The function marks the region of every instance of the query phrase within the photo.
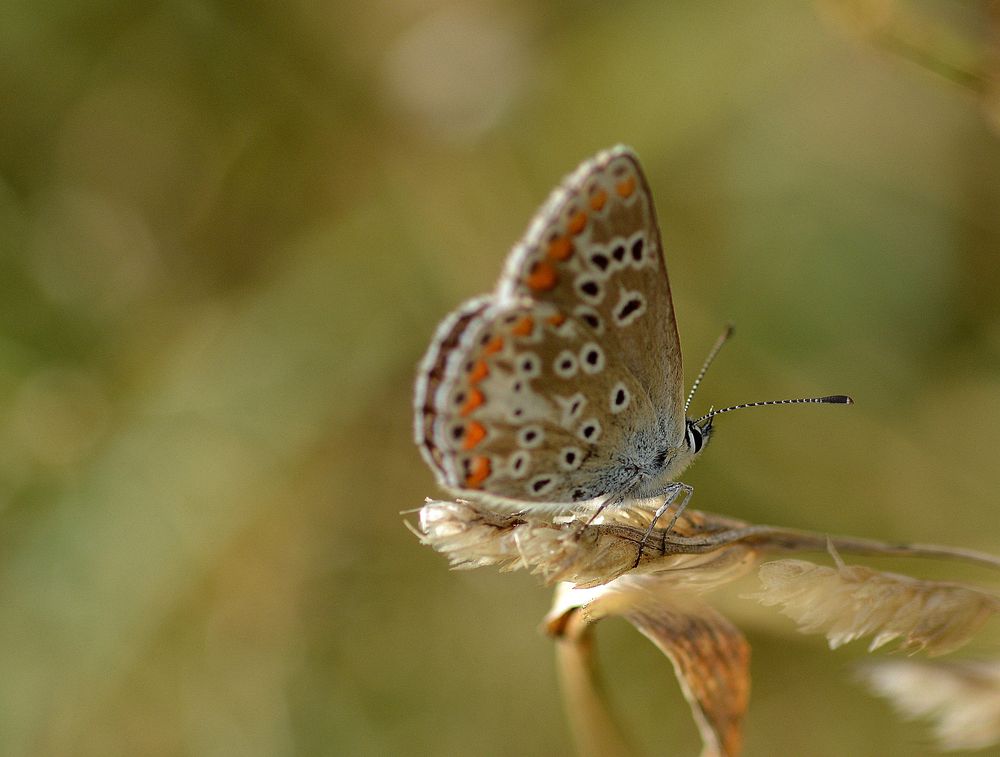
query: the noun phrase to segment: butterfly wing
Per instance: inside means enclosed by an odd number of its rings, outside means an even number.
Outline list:
[[[563,314],[549,303],[527,302],[513,306],[474,300],[464,305],[441,330],[441,347],[428,354],[417,395],[416,435],[425,458],[448,489],[514,502],[568,502],[585,500],[613,491],[624,491],[635,473],[622,466],[616,453],[654,411],[640,383],[628,371],[608,369],[611,357],[595,333],[581,320]]]
[[[665,414],[671,440],[683,435],[683,374],[680,346],[660,232],[651,192],[637,157],[630,149],[619,145],[582,164],[550,197],[508,259],[497,293],[502,302],[524,297],[552,304],[591,323],[617,364],[624,366],[646,389],[655,406]]]
[[[415,429],[418,445],[443,485],[455,491],[519,503],[565,503],[629,491],[668,445],[679,445],[684,431],[680,350],[659,233],[649,189],[635,155],[625,148],[615,148],[585,163],[553,193],[510,256],[495,295],[468,302],[440,326],[418,374]]]

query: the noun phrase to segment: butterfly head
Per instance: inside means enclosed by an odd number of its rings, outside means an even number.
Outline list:
[[[700,455],[707,445],[712,431],[712,419],[686,419],[683,438],[677,446],[670,445],[659,451],[652,467],[650,490],[657,490],[667,483],[675,481]]]
[[[685,430],[682,443],[676,447],[670,455],[664,455],[664,468],[663,473],[669,480],[673,481],[698,458],[708,444],[712,431],[712,418],[707,419],[686,419],[685,424]]]
[[[697,456],[707,445],[712,432],[712,417],[705,420],[699,421],[688,419],[686,422],[686,428],[685,439],[689,452],[692,457]]]

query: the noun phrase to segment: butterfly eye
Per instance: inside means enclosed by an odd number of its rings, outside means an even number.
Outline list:
[[[704,438],[701,430],[693,423],[689,423],[687,429],[687,442],[693,453],[698,453],[703,447]]]

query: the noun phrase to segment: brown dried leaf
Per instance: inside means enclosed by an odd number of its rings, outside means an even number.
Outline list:
[[[899,650],[910,653],[925,651],[931,655],[941,655],[963,646],[1000,607],[1000,599],[980,590],[959,584],[923,580],[843,563],[835,553],[836,567],[827,567],[800,560],[779,560],[761,565],[759,575],[765,590],[749,596],[767,606],[782,605],[782,613],[797,621],[802,632],[824,632],[832,649],[861,637],[871,635],[870,652],[896,639],[901,639]]]
[[[936,663],[901,660],[868,665],[861,669],[861,675],[875,693],[888,699],[905,718],[925,717],[933,720],[933,733],[941,749],[962,750],[982,749],[1000,743],[1000,663],[993,661],[946,663]]]
[[[594,678],[593,666],[589,668],[590,677],[582,678],[576,665],[567,671],[566,659],[576,660],[589,653],[589,627],[600,618],[622,615],[669,657],[702,737],[704,755],[736,755],[740,751],[743,735],[743,722],[749,699],[749,646],[738,629],[689,590],[678,588],[679,575],[658,574],[644,576],[626,576],[603,586],[581,591],[562,584],[547,620],[550,632],[561,639],[560,648],[574,644],[572,652],[561,651],[560,657],[565,693],[579,742],[623,743],[620,737],[611,738],[610,717],[605,709],[599,718],[592,715],[596,702],[602,702]],[[573,711],[580,702],[586,702],[588,717],[573,717]]]

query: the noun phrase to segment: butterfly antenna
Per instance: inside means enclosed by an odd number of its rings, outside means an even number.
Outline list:
[[[734,331],[734,326],[730,322],[726,327],[722,334],[720,335],[711,349],[690,389],[685,405],[685,416],[691,404],[697,390],[708,369],[715,359],[723,346],[733,335]]]
[[[698,424],[711,419],[717,415],[744,408],[772,405],[797,404],[853,404],[853,399],[846,395],[832,395],[820,397],[775,400],[746,403],[711,411],[694,422]]]

